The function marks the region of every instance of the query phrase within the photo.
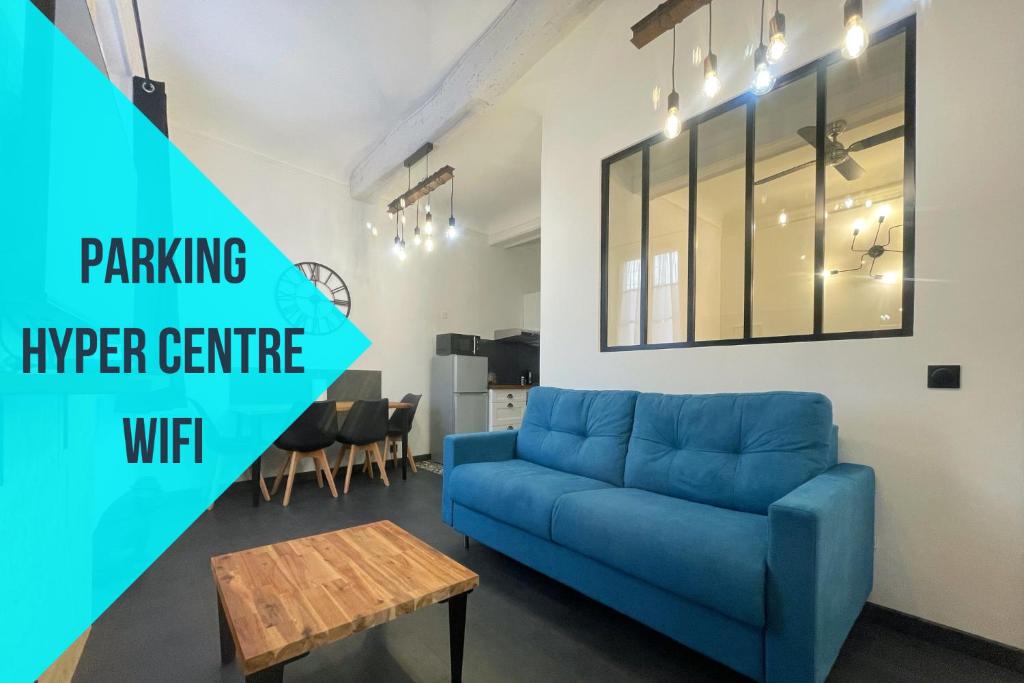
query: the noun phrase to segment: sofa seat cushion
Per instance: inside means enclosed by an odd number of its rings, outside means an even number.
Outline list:
[[[552,541],[679,596],[756,627],[764,626],[767,540],[767,517],[678,499],[643,490],[615,488],[566,494],[560,497],[555,506],[552,523]]]
[[[558,498],[567,493],[598,489],[611,488],[607,483],[558,471],[523,460],[512,459],[500,462],[463,464],[454,468],[450,474],[449,490],[454,501],[468,508],[531,533],[546,540],[551,540],[551,520],[553,508]]]

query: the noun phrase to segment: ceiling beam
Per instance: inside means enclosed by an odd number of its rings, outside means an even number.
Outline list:
[[[654,10],[632,26],[632,34],[631,42],[639,49],[648,44],[664,33],[672,29],[703,6],[710,4],[710,0],[665,0]]]
[[[133,95],[133,75],[142,73],[141,54],[135,29],[131,0],[85,0],[91,17],[100,51],[109,78],[130,100]]]
[[[436,141],[467,117],[491,106],[542,57],[567,34],[598,4],[599,0],[513,0],[457,61],[432,94],[373,144],[367,154],[354,166],[349,179],[351,194],[358,199],[371,202],[407,157],[428,140]]]

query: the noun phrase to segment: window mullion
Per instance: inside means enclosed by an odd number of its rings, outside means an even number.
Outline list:
[[[696,205],[697,197],[697,166],[698,134],[699,126],[695,124],[689,128],[689,185],[687,257],[687,324],[686,343],[693,343],[695,339],[695,297],[696,275],[696,239],[697,217]]]
[[[645,346],[648,342],[648,311],[649,299],[648,295],[649,277],[649,209],[650,174],[650,144],[643,146],[642,156],[641,220],[641,263],[640,286],[640,344]]]
[[[825,179],[826,165],[826,150],[827,102],[827,63],[823,60],[817,70],[816,97],[816,121],[815,144],[816,151],[815,168],[815,215],[814,260],[813,313],[813,335],[821,335],[823,326],[824,280],[823,274],[824,268],[826,193]]]

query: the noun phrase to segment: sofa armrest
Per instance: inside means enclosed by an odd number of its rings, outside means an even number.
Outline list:
[[[842,463],[807,482],[771,505],[768,511],[768,563],[765,650],[765,681],[819,682],[824,680],[872,588],[874,545],[874,471],[866,466]]]
[[[444,440],[442,494],[442,519],[447,524],[452,525],[452,502],[450,498],[448,485],[452,471],[459,465],[468,463],[501,461],[514,458],[516,441],[518,430],[505,430],[507,431],[458,434],[446,436]]]

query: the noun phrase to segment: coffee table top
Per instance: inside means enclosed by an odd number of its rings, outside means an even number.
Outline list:
[[[237,650],[239,663],[247,675],[302,655],[315,648],[468,591],[479,585],[478,575],[418,539],[388,520],[212,557],[214,579]]]

